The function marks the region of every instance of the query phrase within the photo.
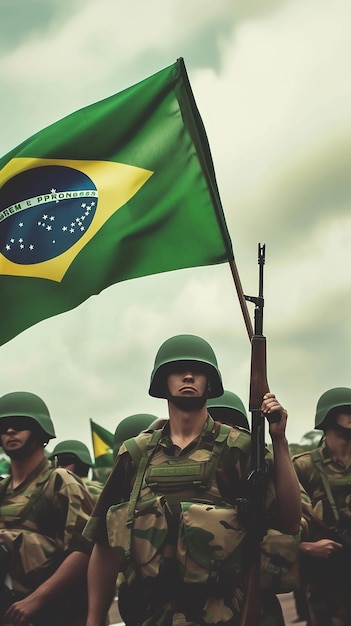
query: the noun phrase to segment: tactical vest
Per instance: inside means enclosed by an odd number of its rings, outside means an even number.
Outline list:
[[[327,511],[323,504],[322,515],[326,522],[333,526],[346,526],[351,529],[351,508],[349,503],[351,494],[351,472],[350,470],[342,474],[337,472],[327,471],[320,454],[319,449],[315,449],[310,452],[311,460],[321,479],[325,493],[324,504],[327,504]],[[342,519],[340,523],[340,516]]]
[[[11,572],[14,590],[20,593],[27,594],[52,575],[62,560],[62,551],[58,549],[56,534],[57,522],[57,513],[50,498],[45,495],[45,488],[55,470],[51,467],[41,474],[40,478],[21,493],[16,494],[12,503],[10,494],[8,501],[3,503],[11,477],[6,478],[0,485],[0,541],[5,544],[11,555]]]
[[[186,455],[175,458],[168,456],[163,446],[158,444],[163,432],[159,430],[136,437],[124,443],[138,469],[129,502],[111,506],[107,512],[106,521],[109,544],[122,558],[122,568],[129,583],[137,576],[146,579],[154,579],[162,573],[166,560],[171,559],[175,562],[181,580],[185,583],[216,583],[229,577],[238,587],[243,583],[246,532],[239,518],[237,504],[225,502],[220,493],[216,478],[216,468],[227,443],[228,434],[233,430],[228,426],[217,424],[218,431],[211,450],[200,448],[191,451]],[[262,544],[263,576],[263,588],[271,587],[273,580],[279,581],[279,590],[285,589],[282,579],[284,573],[288,573],[288,588],[296,586],[297,580],[293,585],[290,575],[298,548],[299,539],[271,529]],[[282,545],[281,537],[290,539],[288,548]]]

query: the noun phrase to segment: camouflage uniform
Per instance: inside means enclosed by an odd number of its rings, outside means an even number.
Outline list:
[[[91,543],[82,537],[82,530],[92,510],[93,503],[89,495],[72,474],[64,469],[53,469],[49,461],[45,458],[24,482],[13,490],[11,486],[11,476],[0,482],[0,542],[5,544],[10,553],[10,562],[9,573],[12,579],[13,589],[16,599],[27,596],[52,575],[67,555],[74,550],[90,554]],[[56,626],[73,626],[84,623],[82,614],[86,602],[85,593],[78,587],[72,590],[72,597],[60,599],[56,607],[50,606],[50,615],[44,623]]]
[[[88,477],[89,468],[92,468],[93,464],[88,447],[82,442],[78,440],[64,440],[56,445],[49,457],[55,467],[63,467],[73,472],[80,482],[81,481],[91,496],[95,503],[103,490],[103,483],[97,480],[90,480]]]
[[[81,479],[80,479],[89,493],[94,503],[97,501],[102,492],[103,488],[103,484],[100,482],[96,480],[91,480],[85,477],[81,477]]]
[[[122,565],[130,585],[130,601],[125,601],[130,616],[127,623],[145,626],[237,626],[240,622],[240,614],[244,593],[244,569],[245,531],[235,503],[236,498],[248,498],[246,477],[250,467],[250,435],[245,431],[221,425],[208,416],[201,435],[182,450],[171,442],[168,423],[160,432],[158,444],[150,452],[153,433],[143,433],[131,441],[146,452],[136,473],[129,441],[122,445],[112,473],[84,533],[93,540],[108,541],[113,549],[122,557]],[[266,555],[264,576],[268,585],[274,580],[279,583],[282,570],[288,570],[296,557],[299,539],[290,537],[290,552],[285,558],[272,553],[272,541]],[[273,543],[280,539],[273,475],[272,457],[267,450],[268,479],[265,496],[265,524],[272,529]],[[144,462],[145,472],[141,473],[140,466]],[[139,615],[131,615],[131,610],[136,610]],[[136,495],[135,508],[132,502]]]
[[[312,505],[313,512],[319,518],[323,520],[328,527],[335,528],[336,524],[331,505],[324,486],[321,470],[324,474],[329,484],[339,517],[338,527],[349,531],[351,537],[351,466],[346,467],[339,461],[334,461],[331,457],[324,440],[317,450],[300,454],[292,458],[300,483],[306,491],[307,497],[301,496],[306,503],[307,507]],[[311,626],[351,626],[351,601],[350,591],[351,557],[338,551],[327,561],[306,556],[303,557],[302,566],[308,577],[307,590],[307,600],[311,617]],[[309,528],[308,540],[318,540],[327,536],[312,521],[308,521],[308,512],[306,516]],[[313,454],[318,459],[317,466],[313,460]]]

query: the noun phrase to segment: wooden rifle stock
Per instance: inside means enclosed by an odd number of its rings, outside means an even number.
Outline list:
[[[266,338],[262,335],[258,335],[254,334],[251,340],[251,364],[250,387],[249,408],[250,412],[254,411],[258,411],[261,413],[260,409],[262,404],[263,397],[269,390],[267,379],[266,354]]]
[[[245,600],[242,608],[240,626],[261,626],[261,613],[260,590],[260,570],[259,565],[252,564],[248,572],[245,593]]]

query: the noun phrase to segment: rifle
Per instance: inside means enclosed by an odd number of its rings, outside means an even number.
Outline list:
[[[7,610],[15,600],[13,592],[7,585],[8,573],[10,562],[10,554],[4,543],[0,543],[0,618],[4,615]]]
[[[329,526],[312,511],[308,511],[308,515],[310,522],[314,528],[321,537],[319,538],[326,538],[334,541],[342,545],[342,550],[338,550],[332,553],[332,554],[327,560],[313,559],[316,563],[316,569],[322,570],[323,566],[330,567],[331,562],[339,565],[343,565],[346,567],[341,567],[343,573],[345,572],[345,568],[349,571],[351,571],[351,530],[343,528],[334,528]],[[308,558],[308,562],[311,562],[311,558]]]
[[[263,288],[263,270],[265,262],[265,245],[258,244],[259,285],[258,296],[254,297],[244,295],[245,299],[255,304],[254,315],[254,333],[251,339],[251,366],[249,408],[252,417],[251,424],[251,468],[247,477],[249,500],[240,505],[248,510],[245,515],[247,535],[247,578],[244,604],[242,609],[240,626],[261,626],[260,579],[260,550],[261,542],[266,532],[262,521],[264,512],[264,488],[266,479],[265,464],[265,418],[261,411],[263,397],[269,390],[267,379],[266,354],[266,339],[263,333],[263,309],[264,305]],[[270,421],[278,421],[280,416],[270,415]]]
[[[342,545],[343,549],[348,551],[347,557],[350,561],[351,555],[351,539],[349,531],[345,529],[339,529],[331,528],[327,526],[321,521],[320,523],[321,528],[324,528],[326,534],[326,538],[330,539]]]
[[[332,588],[350,592],[351,558],[351,531],[343,528],[331,528],[310,509],[303,505],[303,516],[308,522],[314,539],[305,539],[312,542],[322,539],[330,539],[342,545],[342,549],[335,549],[328,558],[317,558],[310,555],[310,553],[301,553],[300,558],[300,568],[307,580],[311,580],[316,584],[328,585]]]

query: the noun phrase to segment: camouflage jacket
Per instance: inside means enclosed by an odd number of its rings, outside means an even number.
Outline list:
[[[332,459],[324,439],[319,448],[294,456],[292,460],[301,485],[305,491],[302,494],[304,525],[303,540],[314,541],[324,538],[333,539],[343,544],[344,540],[351,537],[351,466],[347,467],[342,463]],[[341,626],[351,625],[350,572],[351,557],[350,548],[344,545],[343,549],[335,551],[326,559],[314,558],[308,553],[301,554],[301,566],[307,589],[307,599],[311,626],[322,624],[337,624]],[[340,530],[344,539],[340,541],[338,534]],[[317,520],[324,522],[324,528]]]
[[[12,490],[10,476],[0,482],[0,542],[5,544],[11,555],[10,570],[14,591],[27,595],[52,575],[68,553],[78,551],[90,554],[91,544],[87,539],[82,537],[82,531],[93,507],[93,501],[81,483],[76,480],[73,474],[63,469],[53,469],[49,461],[45,458],[22,484]]]
[[[293,462],[299,481],[306,493],[301,495],[304,504],[312,506],[315,515],[331,527],[338,527],[351,530],[351,466],[347,467],[339,461],[334,461],[331,457],[325,441],[314,451],[305,452],[293,457]],[[336,507],[336,514],[339,519],[337,524],[331,503],[323,482],[323,474],[327,481]],[[310,535],[313,539],[312,522],[309,526]],[[317,459],[317,464],[312,460],[315,454]]]
[[[237,588],[235,603],[239,607],[244,572],[245,520],[239,515],[236,500],[248,498],[246,478],[250,467],[251,436],[246,430],[227,427],[223,436],[218,423],[209,416],[201,434],[182,451],[172,443],[167,423],[163,428],[158,442],[147,461],[143,477],[136,470],[127,441],[122,445],[113,470],[84,533],[93,540],[108,541],[128,567],[129,551],[138,574],[146,581],[160,576],[169,555],[175,558],[181,579],[184,584],[206,584],[210,581],[216,581],[224,592],[223,578],[232,593]],[[273,474],[272,455],[266,450],[267,478],[265,489],[265,511],[263,524],[271,533],[263,546],[265,562],[270,572],[269,581],[273,572],[277,580],[279,575],[269,552],[273,543],[276,549],[281,546]],[[147,432],[135,437],[134,442],[144,450],[151,447],[153,433]],[[223,443],[213,473],[209,473],[217,440],[222,437]],[[295,559],[299,542],[293,537],[293,548],[288,565]],[[133,495],[138,481],[140,486],[134,508]],[[279,556],[278,563],[288,563]]]
[[[247,431],[232,428],[228,437],[225,448],[220,458],[216,469],[215,476],[218,487],[220,499],[231,506],[238,497],[244,498],[248,496],[246,477],[250,468],[250,436]],[[128,502],[136,476],[136,468],[132,458],[126,446],[122,444],[110,475],[106,482],[97,506],[84,531],[84,535],[93,540],[107,541],[106,522],[107,511],[113,505]],[[213,442],[218,431],[218,424],[209,416],[200,436],[190,443],[185,449],[181,450],[173,444],[169,434],[169,427],[168,423],[164,426],[158,447],[164,450],[169,458],[173,460],[172,464],[173,468],[185,459],[196,462],[212,451]],[[279,529],[279,522],[277,518],[277,506],[273,481],[273,463],[271,454],[267,449],[266,453],[267,473],[268,478],[266,488],[265,509],[266,513],[265,522],[267,526],[272,526]],[[152,432],[145,432],[135,438],[136,443],[151,440]]]
[[[98,499],[103,489],[103,483],[100,482],[96,480],[91,480],[87,478],[83,477],[81,479],[84,485],[85,486],[94,502],[95,503]]]

